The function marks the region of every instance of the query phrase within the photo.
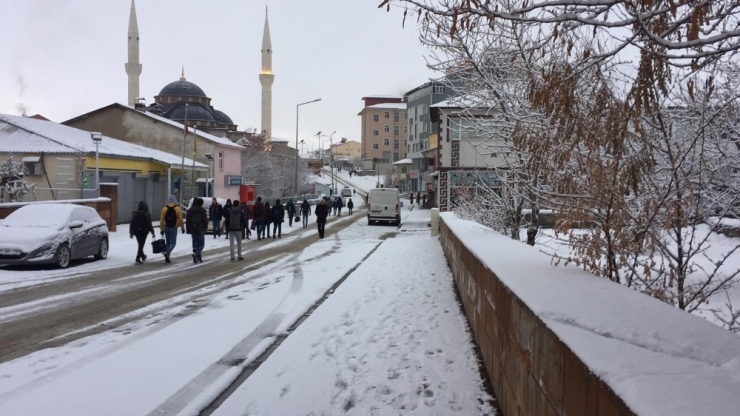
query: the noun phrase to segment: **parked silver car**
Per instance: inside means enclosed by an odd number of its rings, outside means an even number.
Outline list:
[[[54,264],[62,269],[68,267],[72,259],[93,256],[97,260],[106,259],[108,252],[108,229],[106,223],[93,208],[74,204],[45,203],[26,205],[13,212],[0,223],[0,264]]]

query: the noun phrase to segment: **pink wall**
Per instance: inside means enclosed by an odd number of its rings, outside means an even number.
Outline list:
[[[214,184],[215,196],[221,198],[233,199],[238,197],[239,185],[229,186],[224,183],[226,175],[241,176],[241,150],[237,148],[227,147],[226,146],[214,145],[213,151],[214,157],[213,166],[214,178]],[[224,158],[223,169],[219,169],[218,155],[219,151],[224,153]]]

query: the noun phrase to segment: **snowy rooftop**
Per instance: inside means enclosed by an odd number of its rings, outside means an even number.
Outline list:
[[[49,121],[34,119],[26,117],[0,114],[0,147],[3,153],[73,153],[80,152],[90,154],[94,153],[96,149],[89,132]],[[169,165],[180,165],[182,158],[179,156],[109,137],[103,135],[103,139],[99,145],[99,153],[102,155],[132,158],[157,161]],[[185,166],[192,166],[193,160],[185,158]],[[195,162],[195,166],[199,168],[208,168],[205,164]]]
[[[187,129],[191,132],[196,132],[198,137],[223,146],[239,148],[243,147],[236,144],[229,139],[224,137],[219,137],[190,127]],[[156,115],[150,112],[142,112],[132,107],[118,103],[116,104],[158,121],[167,124],[177,127],[180,129],[184,129],[184,125],[178,122]]]
[[[396,162],[393,162],[394,165],[408,164],[412,164],[412,159],[406,158],[407,159],[402,159]]]
[[[377,104],[365,107],[368,108],[378,108],[399,109],[407,109],[407,103],[383,103],[381,104]]]

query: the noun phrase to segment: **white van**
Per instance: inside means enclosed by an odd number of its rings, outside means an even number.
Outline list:
[[[367,199],[367,211],[368,225],[380,221],[389,222],[396,225],[400,225],[401,221],[401,205],[399,191],[395,188],[374,188],[369,191]]]

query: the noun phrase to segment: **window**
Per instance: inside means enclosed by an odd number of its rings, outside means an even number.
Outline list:
[[[406,121],[407,117],[407,113],[404,113],[404,118]]]
[[[404,126],[404,133],[407,133],[407,126]]]
[[[394,126],[394,135],[399,135],[400,129],[400,127],[398,126]]]
[[[224,154],[223,152],[219,152],[218,155],[218,162],[219,170],[223,170],[224,168]]]
[[[378,122],[379,120],[379,115],[375,114],[377,115],[373,115],[373,120],[374,122]]]
[[[394,122],[399,122],[400,120],[400,114],[398,112],[394,112]]]
[[[384,143],[383,141],[384,146],[389,146],[389,139],[388,138],[384,139]]]
[[[407,146],[407,140],[404,140],[404,146]]]
[[[399,149],[400,144],[400,140],[398,139],[394,139],[394,149]]]
[[[28,156],[22,158],[23,170],[23,175],[35,176],[39,176],[43,175],[43,170],[42,165],[40,160],[40,156]]]
[[[433,90],[434,94],[444,94],[446,90],[445,87],[446,86],[439,85],[435,85]]]
[[[373,145],[373,149],[379,149],[379,145],[376,143],[374,144]]]
[[[384,128],[384,132],[389,133],[390,131],[390,127],[387,125],[385,125]]]
[[[394,152],[393,155],[393,161],[395,162],[399,160],[399,153]]]
[[[373,130],[373,136],[377,136],[379,135],[379,131],[377,130]]]
[[[390,117],[390,112],[386,111],[385,113],[384,111],[384,117],[385,119],[389,119]]]

